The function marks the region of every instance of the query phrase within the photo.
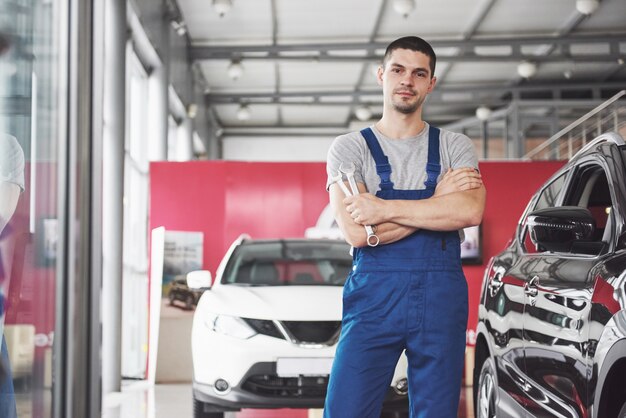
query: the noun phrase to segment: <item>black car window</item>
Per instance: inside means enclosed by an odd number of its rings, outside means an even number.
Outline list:
[[[584,207],[589,210],[595,221],[596,229],[591,239],[574,247],[572,251],[587,254],[597,254],[607,247],[612,233],[612,212],[613,204],[607,176],[605,171],[601,165],[592,163],[584,165],[578,168],[574,174],[565,196],[564,205]]]
[[[544,188],[539,197],[536,205],[532,210],[536,210],[555,206],[557,198],[560,192],[563,187],[566,177],[564,173],[553,181],[548,186]]]
[[[555,179],[553,181],[543,188],[538,197],[534,206],[527,209],[525,216],[527,216],[532,211],[549,207],[553,207],[557,203],[557,199],[564,185],[567,173],[567,171]],[[525,224],[526,222],[526,218],[523,219],[523,227],[520,235],[521,239],[520,241],[525,252],[529,253],[533,253],[537,252],[536,246],[532,243],[528,229]]]
[[[343,285],[352,266],[352,260],[349,254],[349,247],[346,243],[320,240],[302,241],[285,241],[252,242],[240,245],[234,252],[226,266],[222,280],[223,284],[236,284],[250,286],[318,285]]]

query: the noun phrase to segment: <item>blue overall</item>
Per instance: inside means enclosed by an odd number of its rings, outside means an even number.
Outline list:
[[[459,235],[457,231],[443,232],[420,230],[392,244],[354,249],[353,269],[344,286],[342,329],[330,378],[324,412],[324,418],[376,418],[380,416],[383,401],[390,387],[395,368],[402,351],[406,349],[408,364],[409,399],[411,418],[452,418],[457,416],[463,366],[468,308],[467,295],[467,284],[461,268]],[[439,129],[430,127],[429,135],[426,189],[420,190],[395,190],[391,181],[391,167],[371,129],[361,130],[376,164],[376,170],[381,182],[377,196],[383,199],[426,199],[433,195],[441,169],[439,153]]]

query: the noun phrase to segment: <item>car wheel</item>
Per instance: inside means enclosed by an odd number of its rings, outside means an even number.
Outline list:
[[[173,293],[169,293],[168,297],[169,301],[169,303],[172,307],[174,305],[175,299],[175,295]]]
[[[224,412],[205,412],[204,407],[205,403],[194,398],[193,401],[193,408],[194,418],[224,418],[225,416]]]
[[[496,418],[497,384],[495,366],[493,360],[487,357],[481,369],[478,385],[477,402],[476,408],[477,414],[477,418]]]
[[[617,416],[619,418],[626,418],[626,403],[625,401],[620,410],[620,411]]]
[[[185,305],[186,309],[191,310],[193,307],[195,301],[193,296],[190,295],[186,297],[185,301]]]

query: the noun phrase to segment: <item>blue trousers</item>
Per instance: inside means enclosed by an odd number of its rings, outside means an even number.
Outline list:
[[[423,265],[412,267],[406,271],[395,271],[361,266],[349,276],[344,289],[344,310],[341,335],[333,365],[324,412],[324,418],[376,418],[380,416],[383,400],[390,386],[398,358],[405,348],[408,361],[409,399],[411,418],[452,418],[457,416],[464,357],[467,316],[467,284],[460,269]]]

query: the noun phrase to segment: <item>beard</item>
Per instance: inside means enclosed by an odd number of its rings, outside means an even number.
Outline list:
[[[406,115],[414,113],[420,108],[424,101],[424,98],[419,97],[413,102],[408,102],[400,100],[392,102],[394,110]]]

